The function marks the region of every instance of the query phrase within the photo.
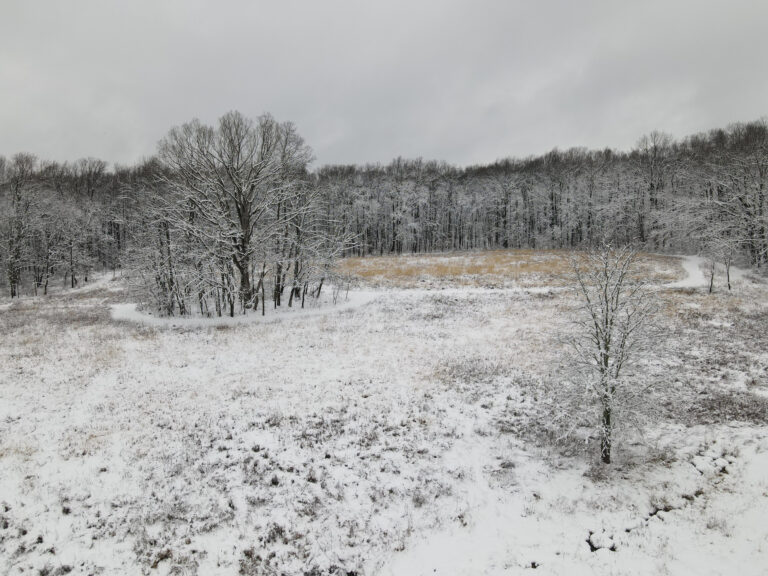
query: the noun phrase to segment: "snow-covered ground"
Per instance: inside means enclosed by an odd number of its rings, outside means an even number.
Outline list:
[[[707,279],[702,268],[706,263],[705,257],[688,255],[681,258],[681,263],[685,272],[685,277],[677,282],[668,283],[667,287],[672,288],[698,288],[707,285]]]
[[[289,319],[303,319],[331,313],[335,314],[344,311],[362,306],[372,301],[376,297],[377,292],[366,290],[356,290],[350,293],[346,290],[338,294],[335,301],[330,286],[319,299],[311,301],[310,306],[303,309],[298,305],[292,307],[270,308],[269,312],[242,315],[215,317],[168,317],[156,316],[138,309],[137,304],[132,302],[112,304],[111,309],[111,318],[117,321],[125,321],[158,328],[189,328],[231,327],[253,323],[267,323]]]
[[[661,334],[643,366],[656,385],[648,398],[655,417],[642,435],[626,432],[617,448],[616,462],[605,470],[581,444],[551,444],[547,430],[574,299],[566,290],[450,287],[440,290],[356,290],[347,301],[306,310],[229,320],[171,321],[136,312],[116,282],[105,278],[84,290],[0,304],[0,574],[381,574],[386,576],[523,573],[533,569],[545,574],[764,574],[768,565],[768,353],[768,286],[739,275],[730,294],[719,281],[712,296],[704,290],[662,290]],[[701,266],[688,258],[682,264],[691,275]]]
[[[680,261],[686,275],[681,280],[664,284],[668,288],[685,288],[683,289],[708,287],[710,279],[708,270],[705,272],[711,261],[701,256],[688,255],[684,256],[680,256]],[[732,281],[742,281],[749,271],[733,265],[730,270],[730,276]],[[715,275],[719,283],[726,282],[724,265],[718,262],[715,266],[716,271]]]

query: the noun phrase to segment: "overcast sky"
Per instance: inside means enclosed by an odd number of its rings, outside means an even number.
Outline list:
[[[232,108],[254,117],[267,110],[280,120],[292,120],[316,153],[316,164],[386,162],[397,156],[433,158],[464,165],[576,146],[629,149],[642,134],[657,128],[678,136],[768,115],[768,2],[761,0],[716,2],[700,0],[629,1],[527,0],[428,0],[194,1],[190,0],[58,1],[3,0],[0,12],[0,155],[30,150],[45,159],[68,160],[91,155],[111,162],[132,163],[155,152],[157,142],[171,127],[196,117],[211,123]]]

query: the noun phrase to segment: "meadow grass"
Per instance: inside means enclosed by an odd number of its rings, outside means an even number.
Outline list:
[[[572,271],[572,261],[579,258],[579,253],[562,250],[544,250],[516,249],[479,252],[458,252],[426,254],[358,257],[343,259],[338,266],[339,271],[365,284],[413,287],[425,281],[434,281],[462,286],[495,286],[499,285],[542,286],[561,286],[567,284]],[[636,266],[636,276],[655,283],[671,282],[681,278],[684,273],[677,257],[651,254],[640,254]]]

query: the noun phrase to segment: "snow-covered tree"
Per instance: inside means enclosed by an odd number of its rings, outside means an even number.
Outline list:
[[[616,248],[605,242],[596,248],[573,259],[573,270],[581,303],[575,336],[572,341],[575,371],[586,394],[582,398],[588,408],[596,408],[595,424],[599,432],[601,461],[610,464],[615,429],[647,388],[630,374],[631,364],[639,350],[647,343],[647,330],[651,307],[646,287],[631,276],[637,253],[633,246]]]
[[[296,191],[297,181],[305,171],[312,154],[291,124],[280,124],[267,114],[253,121],[236,112],[230,112],[220,119],[217,127],[209,127],[196,120],[173,129],[160,144],[160,157],[169,169],[162,177],[175,202],[169,214],[172,224],[203,245],[211,247],[217,254],[225,254],[237,271],[238,297],[244,309],[254,305],[253,267],[255,255],[266,246],[279,242],[277,237],[289,216],[286,207],[287,202]]]

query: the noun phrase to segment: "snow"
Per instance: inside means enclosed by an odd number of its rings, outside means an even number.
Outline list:
[[[557,370],[575,301],[569,292],[555,287],[354,290],[335,305],[327,298],[319,307],[223,319],[161,319],[137,310],[111,281],[52,298],[0,304],[0,574],[54,574],[68,566],[73,574],[378,574],[390,576],[515,574],[534,569],[543,574],[729,574],[764,574],[768,559],[768,431],[758,399],[766,378],[767,288],[742,277],[732,292],[661,292],[667,306],[657,349],[644,360],[647,373],[659,383],[653,399],[659,413],[641,436],[628,431],[618,443],[616,463],[605,470],[594,462],[593,445],[551,445],[540,430],[548,421],[548,395],[558,384]],[[695,256],[683,260],[690,285]]]
[[[366,305],[376,298],[379,293],[371,291],[357,290],[340,296],[336,304],[332,300],[332,296],[325,294],[320,301],[312,300],[309,309],[303,309],[298,305],[276,309],[271,309],[263,316],[259,313],[255,314],[215,317],[202,317],[198,316],[188,317],[170,317],[154,316],[149,313],[138,310],[136,303],[119,303],[111,305],[111,315],[114,320],[130,322],[158,328],[184,328],[229,327],[253,323],[261,323],[290,318],[306,318],[354,309]]]
[[[704,271],[705,267],[709,265],[709,260],[703,257],[694,255],[679,256],[684,270],[687,276],[679,281],[666,284],[665,288],[672,288],[689,289],[705,287],[709,285],[709,278]],[[749,271],[738,267],[732,266],[730,271],[731,281],[744,281]],[[724,276],[725,272],[721,264],[717,264],[717,273]]]
[[[618,481],[619,491],[592,486],[584,478],[580,470],[548,471],[522,451],[516,461],[512,493],[508,486],[491,487],[481,472],[473,477],[470,524],[419,539],[411,548],[396,556],[382,573],[387,575],[472,574],[503,574],[534,567],[544,574],[591,574],[600,573],[645,574],[663,571],[673,574],[725,574],[737,563],[745,574],[762,574],[766,563],[764,548],[768,534],[760,519],[768,512],[765,489],[768,476],[764,451],[768,444],[764,434],[757,448],[741,455],[744,467],[738,472],[740,480],[716,478],[722,482],[715,490],[709,482],[696,481],[683,465],[676,465],[673,474],[655,473],[649,478],[633,477]],[[695,497],[693,490],[667,511],[654,512],[643,506],[643,495],[651,491],[655,479],[660,486],[691,485],[708,487],[701,497]],[[477,462],[488,462],[488,454],[468,446],[463,452],[476,471],[482,471]],[[743,534],[743,539],[731,540],[736,532]],[[729,436],[725,444],[741,441]],[[739,516],[748,509],[748,517]],[[722,529],[727,533],[712,534]]]
[[[686,275],[686,277],[679,281],[667,284],[666,288],[698,288],[707,285],[708,282],[702,268],[707,263],[703,257],[692,255],[685,256],[680,256],[682,265]]]

